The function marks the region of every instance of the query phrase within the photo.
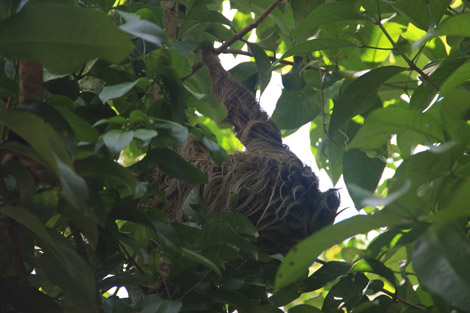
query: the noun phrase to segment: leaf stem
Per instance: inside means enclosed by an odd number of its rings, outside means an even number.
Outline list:
[[[395,42],[385,28],[381,22],[380,17],[376,22],[376,23],[390,42],[396,50],[408,64],[411,70],[413,70],[417,72],[437,90],[439,91],[440,87],[432,80],[430,76],[425,73],[410,59],[400,50]]]
[[[418,310],[422,310],[422,311],[426,310],[426,307],[411,302],[407,300],[402,298],[396,294],[382,288],[380,291],[386,294],[392,298],[393,300],[398,301],[410,307],[414,308]]]

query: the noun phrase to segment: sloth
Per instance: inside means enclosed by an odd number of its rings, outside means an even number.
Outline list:
[[[280,130],[265,112],[260,107],[254,95],[235,80],[221,65],[217,55],[210,51],[204,49],[201,53],[202,62],[207,66],[211,77],[213,93],[220,98],[227,108],[227,116],[226,121],[233,125],[236,135],[244,146],[246,150],[229,155],[229,161],[218,164],[212,160],[206,148],[195,137],[190,137],[177,151],[186,161],[199,168],[208,175],[208,183],[200,186],[198,190],[201,202],[208,216],[221,211],[234,211],[247,217],[257,228],[259,235],[256,245],[269,254],[280,253],[284,254],[298,242],[325,226],[334,222],[340,202],[339,196],[336,189],[330,189],[325,192],[319,191],[319,180],[309,167],[305,166],[282,142]],[[162,208],[172,221],[183,222],[183,204],[195,185],[168,176],[156,169],[150,180],[157,188],[166,192],[168,203]],[[162,205],[156,197],[152,201],[153,208]],[[236,205],[230,204],[234,194],[238,199]]]

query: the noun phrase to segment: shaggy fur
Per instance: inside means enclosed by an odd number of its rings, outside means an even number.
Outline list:
[[[248,217],[258,229],[260,236],[257,243],[259,247],[269,253],[285,253],[296,243],[321,228],[333,222],[339,205],[339,198],[335,190],[331,189],[323,193],[318,190],[318,179],[311,169],[303,164],[282,142],[280,131],[266,113],[261,110],[253,94],[242,86],[223,69],[216,55],[203,51],[202,57],[211,74],[213,91],[225,103],[228,113],[227,121],[234,126],[237,135],[247,150],[231,155],[229,164],[225,163],[218,165],[211,159],[208,152],[202,144],[194,138],[190,138],[178,151],[188,162],[198,167],[208,175],[209,183],[200,187],[200,197],[208,215],[218,212],[230,210],[230,195],[238,195],[238,204],[234,210]],[[163,208],[173,221],[183,221],[183,203],[195,186],[169,177],[156,170],[152,180],[157,187],[166,191],[169,204]],[[157,205],[158,200],[154,199],[153,207]]]

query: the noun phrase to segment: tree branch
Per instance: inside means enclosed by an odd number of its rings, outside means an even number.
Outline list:
[[[247,26],[242,30],[234,35],[233,37],[226,41],[219,47],[215,50],[216,54],[220,54],[222,52],[235,42],[240,39],[249,32],[258,26],[282,1],[283,0],[275,0],[259,17]]]
[[[255,28],[275,9],[283,0],[275,0],[258,18],[243,29],[235,34],[229,39],[226,41],[219,47],[214,50],[217,55],[223,52],[231,45],[237,41],[243,38],[243,36]],[[199,61],[191,67],[192,73],[187,76],[182,78],[182,81],[185,81],[187,79],[200,69],[203,65],[201,61]]]
[[[439,92],[440,88],[437,84],[437,83],[432,80],[430,76],[425,73],[411,60],[400,50],[383,25],[382,24],[380,19],[379,18],[376,22],[376,23],[380,28],[384,34],[391,43],[396,50],[408,64],[411,70],[413,70],[417,72]]]
[[[233,54],[249,56],[249,57],[253,57],[253,55],[249,52],[243,50],[227,48],[223,53]],[[294,63],[290,61],[284,60],[280,60],[273,56],[272,56],[268,58],[273,62],[278,61],[280,61],[278,62],[284,65],[288,65],[293,66]],[[322,67],[308,66],[307,69],[311,70],[324,72],[328,72],[328,69]]]
[[[418,310],[422,310],[422,311],[426,310],[426,307],[413,303],[405,299],[404,299],[397,295],[389,291],[382,288],[380,291],[386,294],[391,297],[392,297],[393,300],[398,301],[410,307],[414,308]]]

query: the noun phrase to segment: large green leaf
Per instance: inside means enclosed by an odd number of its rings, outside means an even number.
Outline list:
[[[318,26],[341,21],[356,20],[370,20],[370,19],[356,12],[352,6],[344,2],[335,1],[326,3],[320,6],[310,13],[306,18],[302,20],[294,30],[294,35],[298,35],[306,31],[311,30]]]
[[[99,95],[100,100],[104,103],[105,102],[109,100],[115,99],[123,96],[138,84],[141,79],[137,79],[137,80],[131,82],[127,82],[121,83],[116,85],[106,86],[102,89]]]
[[[282,55],[281,59],[283,59],[293,55],[303,56],[308,55],[315,51],[330,49],[348,47],[356,47],[357,45],[350,41],[341,38],[333,37],[323,37],[319,38],[300,43],[295,45],[290,48]]]
[[[343,170],[344,180],[353,201],[357,210],[361,210],[362,197],[356,195],[349,186],[353,185],[367,191],[374,193],[379,182],[386,164],[381,159],[368,157],[366,153],[361,151],[358,149],[351,149],[344,152],[343,161]]]
[[[106,15],[98,11],[86,10],[70,5],[48,2],[28,6],[19,13],[0,23],[0,53],[12,59],[25,58],[33,58],[37,60],[52,72],[65,73],[74,71],[91,59],[100,58],[112,63],[120,63],[129,53],[133,47],[128,37],[114,25]]]
[[[426,136],[434,142],[444,142],[444,134],[441,126],[430,116],[422,113],[401,108],[389,107],[388,108],[375,110],[367,118],[365,123],[361,128],[350,144],[348,148],[354,148],[373,149],[381,147],[385,144],[392,134],[398,133],[402,131],[412,131]]]
[[[261,95],[265,89],[268,85],[271,78],[271,64],[269,59],[265,52],[258,44],[248,43],[248,46],[255,59],[256,65],[258,69],[259,82],[260,86],[260,89]]]
[[[352,264],[344,262],[332,261],[325,264],[305,280],[301,284],[300,288],[303,293],[317,290],[335,281],[341,277],[345,275],[351,270]]]
[[[6,304],[14,308],[19,312],[28,313],[63,313],[63,312],[59,305],[53,299],[36,288],[13,281],[9,281],[3,280],[0,284],[0,289],[2,292],[0,295],[0,302],[2,305]]]
[[[207,183],[207,176],[198,168],[190,164],[183,159],[180,155],[173,151],[165,148],[158,148],[149,152],[142,162],[146,162],[155,163],[162,171],[171,176],[175,178],[180,179],[192,183],[198,184],[202,184]]]
[[[385,278],[392,284],[396,286],[397,284],[394,273],[385,265],[381,262],[375,259],[370,258],[366,259],[363,259],[356,262],[351,268],[350,272],[367,272],[376,274],[381,276]]]
[[[417,240],[413,253],[413,267],[420,281],[424,286],[463,310],[467,311],[470,306],[470,273],[468,270],[468,261],[470,257],[470,242],[459,225],[451,223],[443,227],[439,228],[432,227],[427,233],[423,235]]]
[[[383,83],[389,79],[405,70],[405,68],[394,66],[387,66],[374,69],[364,74],[349,84],[341,95],[340,98],[335,101],[335,104],[331,118],[329,130],[330,135],[339,130],[344,123],[356,115],[361,114],[372,108],[376,101],[377,92]]]
[[[410,108],[415,109],[421,111],[425,110],[432,102],[438,91],[427,81],[423,81],[413,93],[410,100]],[[433,67],[437,67],[434,72],[430,75],[431,79],[437,84],[440,85],[458,68],[465,62],[465,58],[448,58],[441,63],[433,64],[431,68]]]
[[[134,192],[137,184],[136,178],[130,170],[113,161],[113,160],[92,156],[87,158],[80,160],[76,163],[76,170],[81,176],[85,177],[94,177],[99,178],[108,177],[119,182],[123,184],[128,188],[130,192]]]
[[[276,276],[275,285],[275,291],[288,286],[301,278],[320,253],[336,244],[340,243],[344,240],[357,234],[366,233],[371,230],[386,226],[399,225],[397,224],[407,223],[400,218],[384,212],[380,212],[376,214],[365,216],[355,216],[349,219],[333,225],[327,226],[299,243],[290,250],[279,268]]]
[[[411,22],[420,28],[426,31],[429,29],[430,23],[430,19],[428,9],[425,3],[421,0],[415,0],[411,1],[405,0],[400,0],[391,4],[395,9]]]
[[[470,37],[470,13],[464,13],[455,15],[445,20],[440,24],[436,30],[428,33],[422,38],[419,41],[415,42],[413,46],[416,48],[423,44],[426,41],[434,37],[441,36],[451,36]]]
[[[119,27],[122,30],[134,36],[142,39],[146,41],[154,44],[160,47],[165,36],[165,34],[160,27],[149,21],[140,19],[140,15],[116,10],[119,14],[125,18],[127,22]]]
[[[458,68],[451,74],[448,77],[444,83],[441,87],[441,95],[445,95],[454,88],[467,81],[470,79],[470,63],[467,62],[462,65]]]
[[[74,172],[69,154],[62,142],[55,131],[39,117],[31,113],[18,111],[9,111],[0,113],[0,123],[5,125],[30,144],[32,148],[36,151],[52,170],[58,175],[61,182],[63,196],[77,208],[84,208],[85,202],[88,196],[88,189],[83,179]]]
[[[283,89],[280,97],[277,102],[276,107],[272,115],[272,118],[278,127],[282,129],[295,129],[314,119],[321,111],[322,106],[321,101],[321,94],[319,93],[312,94],[308,87],[303,90],[297,90]]]

